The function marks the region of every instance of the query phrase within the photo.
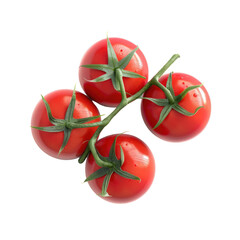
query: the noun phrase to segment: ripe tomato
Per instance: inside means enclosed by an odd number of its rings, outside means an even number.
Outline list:
[[[178,112],[173,109],[170,112],[160,125],[154,129],[154,127],[158,121],[161,112],[164,106],[159,106],[151,101],[144,99],[142,101],[141,108],[142,116],[147,127],[151,130],[153,134],[162,139],[170,141],[182,141],[187,140],[195,136],[201,132],[207,124],[210,116],[211,108],[211,104],[209,96],[207,90],[202,86],[188,92],[184,98],[179,102],[179,105],[188,111],[192,113],[199,107],[204,106],[197,111],[195,115],[191,116],[186,116]],[[189,75],[181,73],[172,73],[172,85],[175,96],[179,94],[185,89],[192,86],[201,84],[197,79]],[[143,97],[153,98],[158,99],[162,99],[166,98],[162,90],[158,86],[153,85],[146,91]],[[166,86],[167,80],[169,75],[167,74],[162,76],[159,81],[162,85]]]
[[[81,67],[82,65],[97,64],[108,64],[109,62],[108,49],[107,45],[108,43],[107,38],[96,43],[91,47],[88,50],[85,54],[81,62],[79,70],[79,77],[80,83],[83,89],[88,96],[95,101],[102,105],[111,107],[115,107],[120,103],[121,99],[121,93],[115,90],[113,86],[112,81],[109,79],[105,81],[97,82],[90,81],[95,79],[104,74],[104,72],[99,70],[89,68]],[[146,60],[142,52],[138,49],[134,54],[127,66],[123,70],[134,72],[146,78],[134,77],[123,77],[123,80],[127,96],[133,95],[137,92],[147,83],[148,79],[148,68]],[[125,57],[133,50],[136,48],[136,45],[126,40],[118,38],[109,38],[110,42],[115,53],[118,61],[122,60]]]
[[[64,139],[64,132],[46,132],[38,130],[39,129],[32,128],[32,134],[37,144],[44,152],[53,157],[61,159],[73,159],[78,157],[82,154],[86,147],[88,141],[96,131],[97,127],[91,127],[89,128],[84,128],[72,129],[69,139],[66,145],[60,154],[58,154]],[[45,98],[49,105],[53,116],[58,119],[64,119],[67,110],[71,100],[73,92],[72,90],[57,90],[46,95]],[[89,98],[80,92],[76,92],[76,100],[73,115],[74,119],[77,119],[95,116],[99,116],[99,111]],[[42,99],[36,106],[32,115],[31,126],[40,127],[53,126],[48,117],[46,108]],[[90,122],[96,122],[100,120],[99,118]]]
[[[122,203],[129,202],[135,200],[144,194],[148,190],[151,185],[154,178],[155,170],[155,163],[154,158],[149,148],[144,142],[137,138],[133,136],[124,134],[118,136],[116,142],[115,151],[117,159],[120,159],[121,153],[120,147],[121,145],[124,155],[124,162],[122,166],[121,165],[122,170],[134,175],[140,178],[140,180],[134,180],[125,178],[121,176],[114,172],[111,176],[107,191],[110,197],[101,197],[108,201],[118,203]],[[104,157],[108,157],[110,152],[111,147],[117,135],[110,135],[99,140],[96,144],[96,148],[100,154]],[[86,165],[86,176],[89,176],[100,168],[96,163],[94,159],[92,154],[90,154],[87,160]],[[97,178],[88,182],[93,191],[97,194],[101,194],[102,187],[104,178],[104,177]]]

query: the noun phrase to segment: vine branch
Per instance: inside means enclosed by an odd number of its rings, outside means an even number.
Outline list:
[[[166,95],[167,97],[169,90],[164,86],[158,82],[159,79],[170,66],[180,57],[178,54],[174,54],[168,61],[150,81],[141,89],[135,94],[127,98],[124,85],[123,83],[123,79],[122,70],[118,68],[115,69],[115,73],[116,79],[119,85],[122,98],[121,102],[119,104],[106,118],[99,122],[95,123],[94,123],[94,126],[98,126],[98,128],[95,132],[91,139],[89,140],[88,145],[84,152],[80,157],[78,161],[80,162],[78,163],[83,163],[86,158],[90,152],[92,153],[95,160],[97,164],[101,167],[111,167],[113,166],[111,162],[107,162],[102,160],[99,156],[96,150],[95,145],[96,142],[99,135],[103,129],[107,126],[117,113],[125,107],[125,106],[139,98],[145,91],[149,89],[152,85],[156,85],[162,89]],[[92,127],[93,125],[93,124],[89,124],[85,123],[86,124],[79,124],[79,127]]]

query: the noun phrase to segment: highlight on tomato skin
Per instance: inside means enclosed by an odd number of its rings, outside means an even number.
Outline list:
[[[141,111],[143,119],[146,125],[151,132],[158,137],[164,140],[174,142],[179,142],[188,140],[196,136],[203,131],[207,124],[209,120],[211,112],[211,103],[209,95],[205,87],[201,85],[201,87],[195,89],[188,92],[184,98],[178,104],[183,108],[192,113],[199,107],[202,107],[192,116],[186,116],[181,114],[173,109],[170,112],[160,125],[158,127],[154,128],[159,119],[163,106],[159,106],[150,101],[146,99],[143,99],[141,105]],[[185,89],[189,87],[202,84],[197,79],[187,74],[181,73],[172,73],[172,86],[176,97],[179,94]],[[166,97],[162,90],[156,86],[152,85],[144,94],[143,97],[153,98],[158,99],[165,99]],[[166,86],[167,81],[169,74],[164,74],[159,80],[159,82]]]
[[[47,154],[52,157],[65,160],[75,159],[79,157],[84,151],[87,146],[88,142],[93,135],[97,128],[98,127],[90,127],[88,128],[84,128],[72,129],[71,132],[70,137],[66,145],[59,155],[59,151],[62,145],[64,138],[64,132],[47,132],[32,128],[32,134],[35,141],[39,148]],[[64,89],[54,91],[44,96],[50,107],[53,117],[60,119],[64,119],[73,94],[73,90]],[[76,119],[80,119],[89,117],[98,116],[100,115],[98,109],[90,99],[85,95],[81,93],[76,91],[76,101],[73,113],[73,117]],[[45,104],[41,99],[36,106],[33,112],[31,122],[31,126],[38,127],[43,127],[54,126],[49,120]],[[101,120],[100,117],[88,123],[97,122]]]
[[[86,52],[81,61],[79,69],[79,80],[82,87],[86,94],[93,100],[102,105],[109,107],[116,107],[121,101],[121,93],[114,88],[113,84],[110,79],[104,81],[98,82],[91,81],[105,74],[104,72],[99,70],[82,67],[80,67],[84,65],[95,64],[103,64],[107,65],[109,61],[108,51],[107,46],[107,38],[99,41],[89,48]],[[143,77],[123,77],[124,86],[128,97],[135,94],[137,92],[147,83],[148,79],[148,67],[146,59],[141,50],[138,48],[128,64],[123,70],[129,71],[142,76]],[[129,41],[119,38],[108,38],[116,55],[118,61],[120,61],[125,57],[133,50],[137,48],[137,46]]]
[[[125,203],[133,201],[139,198],[144,194],[145,194],[150,187],[153,181],[155,173],[155,161],[152,153],[148,146],[141,140],[134,136],[126,134],[122,134],[117,137],[115,150],[117,158],[120,159],[121,154],[120,145],[124,153],[124,162],[122,166],[122,170],[126,171],[140,178],[140,180],[134,180],[125,178],[115,173],[111,176],[107,191],[110,196],[108,197],[104,197],[100,196],[104,179],[104,176],[93,180],[89,181],[88,182],[92,190],[99,196],[103,199],[110,202],[117,203]],[[103,138],[96,142],[96,148],[102,156],[106,157],[109,156],[110,150],[115,138],[118,135],[114,134]],[[87,177],[96,171],[100,168],[96,163],[92,154],[90,154],[86,162],[85,169]]]

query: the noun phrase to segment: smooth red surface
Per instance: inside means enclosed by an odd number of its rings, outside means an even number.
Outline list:
[[[120,144],[123,149],[125,160],[122,166],[122,170],[126,171],[134,175],[139,177],[141,181],[137,180],[133,180],[124,178],[120,176],[115,173],[112,174],[109,185],[107,191],[111,197],[103,197],[103,199],[112,202],[119,203],[123,203],[132,201],[137,199],[143,195],[147,191],[151,185],[154,178],[155,168],[155,163],[154,158],[150,150],[146,144],[139,139],[135,137],[130,135],[123,134],[118,136],[116,143],[116,155],[119,160],[120,158]],[[102,156],[108,157],[111,147],[116,135],[112,135],[101,139],[96,143],[96,147],[99,152]],[[90,154],[87,160],[86,165],[86,176],[88,176],[94,172],[99,168],[94,159],[92,154]],[[102,185],[104,177],[102,177],[95,180],[92,180],[88,182],[93,191],[97,194],[101,194]]]
[[[97,128],[93,127],[91,128],[85,128],[73,129],[69,140],[62,152],[58,155],[59,150],[63,142],[64,132],[53,133],[45,132],[32,128],[32,134],[36,143],[44,152],[53,157],[61,159],[74,159],[78,157],[82,154],[85,149],[87,145],[87,141],[92,137]],[[50,107],[53,117],[60,119],[64,119],[67,109],[72,97],[73,91],[71,90],[58,90],[48,94],[44,97],[48,103]],[[76,92],[76,100],[75,107],[73,115],[74,118],[82,118],[100,115],[98,110],[89,98],[80,92]],[[44,127],[48,126],[52,126],[48,118],[46,108],[43,101],[41,99],[34,110],[32,115],[31,126]],[[92,121],[93,122],[100,121],[100,117],[99,119]]]
[[[181,106],[190,112],[194,112],[197,107],[204,106],[193,116],[185,116],[173,110],[170,113],[157,129],[153,129],[159,119],[160,114],[163,108],[164,107],[159,106],[148,100],[142,100],[141,109],[143,119],[148,128],[158,137],[165,140],[170,141],[182,141],[190,139],[200,133],[204,129],[207,124],[210,117],[211,109],[211,104],[209,96],[207,91],[203,86],[187,93],[187,94],[179,103],[180,107]],[[197,85],[201,84],[197,79],[189,75],[181,73],[172,73],[172,83],[175,95],[177,96],[179,94],[185,89],[190,86]],[[157,98],[166,98],[165,95],[161,89],[155,86],[152,86],[145,92],[144,97]],[[162,76],[159,80],[165,87],[166,85],[168,74]]]
[[[114,89],[112,83],[110,79],[106,81],[102,82],[94,82],[88,81],[98,77],[104,74],[104,72],[97,70],[80,67],[79,70],[79,77],[80,83],[83,89],[88,96],[92,99],[100,104],[111,107],[113,107],[119,104],[121,100],[121,94]],[[137,92],[147,83],[148,79],[148,67],[147,62],[142,52],[138,49],[135,53],[133,57],[130,61],[125,70],[131,71],[139,74],[145,77],[145,79],[141,78],[127,78],[123,77],[123,80],[127,96],[133,95]],[[80,65],[97,64],[108,64],[107,45],[107,38],[96,43],[88,49],[83,58]],[[119,61],[123,58],[138,46],[126,40],[118,38],[109,38],[118,59]]]

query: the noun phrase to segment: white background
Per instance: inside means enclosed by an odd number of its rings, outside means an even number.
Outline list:
[[[0,211],[0,238],[4,240],[21,239],[49,240],[56,239],[151,239],[174,240],[178,239],[191,240],[200,239],[211,240],[240,239],[240,194],[239,119],[239,65],[240,47],[239,26],[240,18],[238,1],[231,0],[173,1],[137,1],[133,0],[111,1],[104,0],[78,1],[28,1],[24,0],[16,1],[0,1],[0,69],[1,91],[0,97],[1,111]],[[154,183],[148,192],[137,201],[127,204],[112,204],[101,199],[93,193],[87,184],[82,184],[85,178],[84,165],[80,165],[75,161],[62,161],[49,157],[38,148],[32,137],[30,128],[31,114],[40,97],[54,90],[63,88],[72,89],[77,83],[77,90],[82,91],[78,79],[78,67],[83,54],[93,43],[107,36],[124,38],[138,45],[147,58],[150,77],[154,75],[167,60],[175,53],[180,53],[180,57],[168,71],[185,72],[199,79],[208,90],[212,101],[212,114],[209,124],[201,134],[192,140],[182,143],[173,143],[165,142],[152,135],[145,126],[141,117],[139,101],[132,103],[121,112],[102,133],[101,137],[114,133],[126,131],[144,140],[152,150],[156,161],[156,173]],[[107,114],[112,110],[98,105],[102,114]]]

